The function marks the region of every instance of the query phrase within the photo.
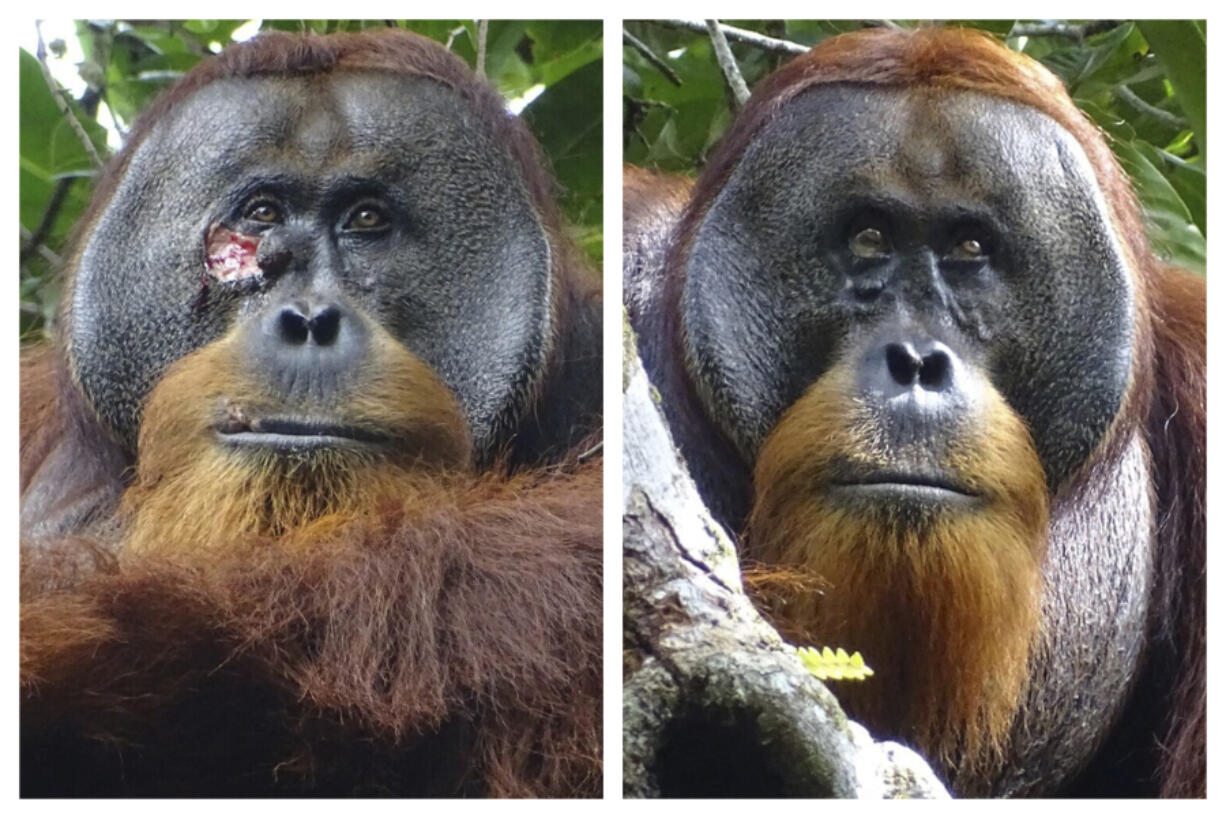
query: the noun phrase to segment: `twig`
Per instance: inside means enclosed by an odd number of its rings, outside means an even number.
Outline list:
[[[1187,120],[1177,115],[1152,105],[1141,98],[1127,86],[1121,85],[1115,90],[1118,98],[1139,112],[1152,118],[1164,125],[1176,130],[1186,130],[1191,126]]]
[[[40,248],[56,222],[60,211],[76,178],[68,176],[62,178],[57,181],[41,219],[34,231],[25,236],[20,251],[20,262],[23,263]]]
[[[1111,30],[1121,23],[1117,20],[1096,20],[1081,24],[1075,24],[1052,22],[1028,23],[1016,23],[1008,35],[1011,37],[1032,37],[1055,36],[1062,37],[1080,42],[1089,36]]]
[[[626,105],[626,112],[623,123],[623,131],[632,134],[640,140],[645,146],[650,147],[651,143],[641,129],[641,124],[647,114],[645,109],[654,108],[660,108],[675,114],[676,109],[672,106],[661,101],[635,98],[625,94],[623,98]]]
[[[467,32],[467,27],[461,25],[449,31],[448,39],[445,44],[445,48],[450,51],[456,38],[459,34]]]
[[[705,20],[706,26],[713,45],[716,58],[732,93],[734,102],[734,109],[739,110],[749,98],[750,92],[740,72],[723,31],[717,20]]]
[[[44,242],[54,227],[60,212],[76,179],[74,176],[64,176],[57,181],[40,221],[34,231],[24,238],[20,253],[20,260],[23,264]],[[81,110],[88,116],[95,117],[101,97],[101,92],[94,88],[88,87],[77,102]]]
[[[107,109],[114,129],[120,140],[120,145],[127,141],[127,130],[125,126],[120,120],[113,107],[109,103]]]
[[[623,40],[641,55],[671,83],[678,87],[682,86],[682,80],[662,59],[652,52],[648,46],[633,35],[623,27]]]
[[[485,78],[486,49],[488,30],[488,20],[478,20],[478,36],[476,62],[476,72],[479,77]]]
[[[38,253],[53,269],[57,269],[61,268],[63,262],[60,256],[45,245],[40,243],[36,244],[32,243],[33,235],[26,227],[22,226],[20,229],[20,235],[23,242],[27,244],[31,244]]]
[[[38,41],[36,56],[46,83],[58,108],[82,143],[96,170],[101,170],[104,163],[80,122],[76,118],[62,96],[62,91],[51,73],[46,60],[47,50],[41,31],[41,21],[35,21]]]
[[[793,55],[806,53],[810,48],[801,44],[771,37],[720,23],[719,28],[727,39],[750,45],[769,52]],[[708,33],[706,22],[699,20],[674,19],[651,21],[657,24],[692,31],[698,33]]]

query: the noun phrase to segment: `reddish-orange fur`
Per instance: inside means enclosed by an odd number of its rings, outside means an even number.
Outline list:
[[[470,471],[467,430],[452,397],[431,372],[388,339],[374,343],[384,389],[372,388],[348,410],[355,416],[375,416],[421,441],[406,460],[329,457],[318,470],[327,480],[312,486],[306,464],[288,478],[271,464],[253,474],[210,442],[208,396],[225,384],[254,399],[260,390],[232,373],[228,337],[179,362],[155,390],[143,428],[138,479],[124,496],[122,524],[109,537],[75,538],[22,551],[21,666],[24,733],[35,735],[80,730],[102,744],[149,743],[158,718],[183,718],[178,708],[203,686],[219,685],[237,700],[257,689],[291,714],[272,754],[251,757],[251,776],[309,789],[310,781],[333,774],[337,758],[317,757],[319,740],[358,741],[404,753],[458,719],[475,723],[469,789],[493,796],[592,795],[600,781],[600,459],[507,476]],[[23,405],[45,412],[45,401]]]
[[[258,417],[275,411],[279,403],[265,395],[262,381],[238,374],[234,333],[175,363],[155,388],[145,407],[139,439],[137,475],[123,499],[125,556],[170,551],[192,557],[228,543],[216,541],[219,529],[231,537],[259,534],[276,537],[322,519],[355,514],[393,498],[406,498],[441,480],[445,471],[469,472],[473,450],[465,419],[452,393],[431,369],[376,326],[371,350],[357,374],[362,383],[359,393],[341,402],[334,411],[335,420],[357,427],[378,428],[398,442],[398,451],[376,454],[362,450],[326,450],[307,458],[228,450],[215,441],[218,410]]]
[[[21,378],[20,382],[21,410],[19,418],[20,468],[20,485],[23,490],[33,477],[36,469],[45,459],[48,452],[64,434],[61,400],[64,385],[57,376],[55,361],[55,351],[51,346],[39,345],[23,349],[20,361]],[[48,419],[62,421],[48,423]]]
[[[871,729],[896,732],[930,756],[978,773],[1000,761],[1006,737],[1025,690],[1028,658],[1039,634],[1040,565],[1045,548],[1048,519],[1043,471],[1025,426],[986,382],[980,385],[985,396],[963,439],[953,440],[941,465],[981,499],[983,506],[967,512],[938,511],[919,518],[900,518],[893,509],[856,510],[825,498],[830,482],[825,470],[838,459],[883,469],[890,467],[890,450],[875,438],[871,412],[854,397],[849,366],[836,366],[823,375],[784,415],[762,447],[755,468],[756,497],[746,536],[753,559],[812,572],[823,584],[821,591],[800,593],[771,614],[811,642],[851,646],[868,656],[876,672],[873,680],[848,688],[841,696]]]
[[[548,364],[537,375],[523,425],[491,462],[475,463],[468,428],[455,399],[436,374],[373,324],[369,359],[353,377],[364,385],[337,410],[385,429],[405,446],[382,454],[330,451],[311,461],[229,456],[212,441],[220,395],[242,413],[265,398],[259,378],[240,372],[230,335],[173,365],[147,402],[136,457],[105,432],[75,386],[63,342],[22,354],[22,500],[35,493],[36,514],[72,532],[23,545],[21,572],[22,789],[24,794],[594,796],[601,790],[601,458],[581,459],[596,419],[549,407],[572,379],[567,358],[592,353],[566,345],[587,330],[598,291],[564,234],[538,148],[521,120],[508,116],[499,96],[442,48],[406,31],[382,31],[325,38],[265,36],[201,64],[146,112],[102,182],[78,231],[87,237],[153,124],[202,85],[223,77],[341,70],[384,71],[424,76],[456,88],[505,147],[517,168],[552,247],[555,337]],[[62,496],[46,489],[69,477]],[[548,423],[568,422],[559,435]]]
[[[158,731],[151,726],[208,685],[220,685],[238,698],[264,689],[272,712],[284,709],[276,753],[251,757],[250,776],[270,785],[278,776],[287,791],[332,773],[317,734],[406,752],[455,717],[476,720],[472,781],[483,794],[509,796],[569,796],[599,792],[601,743],[600,687],[601,528],[589,498],[600,493],[600,461],[514,477],[470,476],[345,519],[336,516],[279,541],[217,533],[217,547],[206,558],[185,559],[172,542],[173,558],[124,559],[122,568],[102,553],[99,569],[68,567],[90,561],[95,544],[68,541],[48,550],[23,550],[21,644],[22,734],[81,729],[107,743],[148,742]],[[200,752],[201,774],[217,759]],[[228,750],[242,757],[248,750],[237,744]],[[213,713],[200,711],[206,729]]]
[[[680,383],[677,362],[683,360],[679,306],[685,259],[709,208],[759,131],[791,100],[807,89],[831,82],[983,93],[1027,105],[1049,116],[1076,138],[1092,165],[1135,282],[1136,316],[1132,379],[1122,410],[1088,466],[1072,479],[1071,494],[1099,461],[1110,463],[1130,436],[1140,429],[1150,450],[1157,501],[1154,582],[1146,671],[1136,687],[1156,720],[1137,735],[1142,744],[1113,747],[1120,753],[1151,752],[1154,740],[1162,743],[1152,776],[1166,796],[1203,796],[1205,789],[1205,561],[1204,494],[1206,413],[1205,396],[1205,292],[1203,279],[1169,268],[1150,250],[1140,209],[1129,182],[1096,126],[1078,110],[1057,79],[1034,61],[1006,49],[986,34],[967,30],[929,28],[908,32],[873,29],[829,39],[766,78],[759,86],[714,154],[697,185],[670,247],[658,335],[660,366]],[[696,421],[694,388],[665,383],[676,424]],[[855,648],[890,636],[872,628],[895,626],[877,615],[864,623]],[[950,595],[928,599],[933,609],[972,598],[979,588],[966,587]],[[997,669],[1001,676],[1015,676],[1021,653],[1014,650]],[[770,495],[775,486],[763,484],[773,466],[769,463],[758,468],[758,495]],[[943,647],[945,654],[980,653],[975,644],[954,642]],[[707,447],[728,452],[728,442],[712,429]],[[793,630],[813,630],[807,613],[788,623]],[[916,728],[922,734],[938,715],[927,712]],[[770,586],[770,578],[759,573],[755,584]],[[990,745],[997,726],[980,735]],[[759,508],[755,515],[761,525],[770,515]],[[938,752],[949,748],[948,742],[938,739]],[[751,530],[750,553],[757,553]]]

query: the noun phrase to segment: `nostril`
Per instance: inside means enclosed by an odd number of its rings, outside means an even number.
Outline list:
[[[910,386],[915,383],[917,374],[921,371],[923,361],[910,344],[891,343],[887,345],[885,352],[887,367],[895,383],[904,386]]]
[[[328,306],[318,312],[310,320],[307,325],[316,343],[322,346],[331,345],[336,339],[339,333],[341,312],[336,306]]]
[[[940,391],[948,388],[952,380],[952,362],[950,357],[944,350],[936,350],[923,357],[919,376],[919,380],[922,387],[934,391]]]
[[[301,345],[307,341],[310,331],[310,321],[294,307],[286,307],[279,312],[277,324],[281,338],[288,343],[295,345]]]

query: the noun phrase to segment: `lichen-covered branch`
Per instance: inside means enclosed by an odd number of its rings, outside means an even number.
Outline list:
[[[930,797],[948,795],[923,760],[905,747],[873,741],[861,727],[847,720],[832,693],[803,667],[795,652],[760,615],[744,593],[733,540],[709,514],[676,451],[634,347],[632,331],[625,326],[623,495],[625,684],[623,702],[624,792],[627,797],[686,796]]]
[[[36,26],[38,41],[36,56],[42,73],[57,107],[83,146],[95,169],[101,170],[104,165],[103,161],[81,123],[75,117],[62,95],[62,90],[52,75],[46,61],[46,49],[41,30],[41,22],[36,22]]]
[[[1115,89],[1116,97],[1137,111],[1151,117],[1163,125],[1174,129],[1183,130],[1190,128],[1188,120],[1170,112],[1152,105],[1141,98],[1126,85],[1120,85]]]
[[[754,46],[765,51],[793,56],[807,52],[809,47],[801,44],[764,35],[724,24],[720,24],[720,29],[727,39]],[[704,34],[708,33],[707,24],[701,20],[672,19],[653,21],[652,22],[669,27],[683,29]]]
[[[749,100],[750,92],[747,86],[729,46],[726,38],[717,20],[705,20],[716,58],[734,101],[734,109],[739,110]]]
[[[477,49],[475,71],[478,76],[484,78],[486,74],[485,68],[489,21],[487,19],[477,20]]]
[[[1080,42],[1089,36],[1111,30],[1121,23],[1117,20],[1095,20],[1080,24],[1076,24],[1053,21],[1046,21],[1034,23],[1016,23],[1009,33],[1009,37],[1041,37],[1052,36],[1075,40]]]

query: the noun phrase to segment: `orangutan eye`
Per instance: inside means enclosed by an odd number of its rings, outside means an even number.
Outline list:
[[[976,260],[984,258],[987,254],[984,242],[974,237],[968,237],[963,239],[953,246],[949,256],[956,260]]]
[[[388,220],[383,211],[373,206],[362,206],[355,210],[345,224],[345,230],[372,231],[383,229],[388,225]]]
[[[266,199],[261,199],[249,203],[244,212],[244,218],[263,223],[272,224],[282,223],[283,217],[280,207],[276,204]]]
[[[861,258],[877,258],[888,254],[890,247],[888,240],[880,229],[873,227],[867,227],[856,231],[849,241],[849,248],[854,255]]]

